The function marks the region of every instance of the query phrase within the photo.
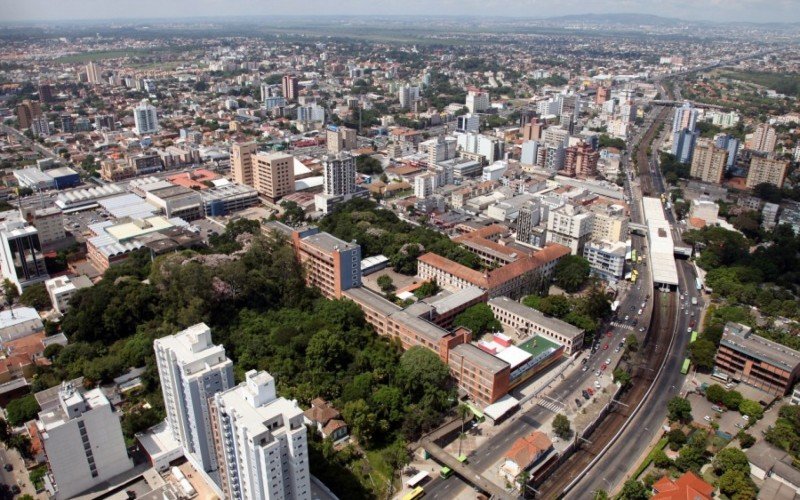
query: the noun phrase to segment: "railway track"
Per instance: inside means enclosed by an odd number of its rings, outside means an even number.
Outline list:
[[[650,163],[648,155],[648,149],[652,147],[653,140],[658,132],[658,125],[665,121],[670,112],[670,108],[663,107],[653,122],[650,128],[640,142],[636,157],[636,166],[638,174],[640,178],[642,194],[644,196],[652,196],[658,193],[653,183],[652,174],[650,170]]]

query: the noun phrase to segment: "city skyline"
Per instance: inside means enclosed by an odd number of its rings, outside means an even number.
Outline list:
[[[396,16],[403,15],[462,16],[469,13],[478,17],[483,8],[494,18],[519,17],[542,19],[561,16],[588,15],[593,13],[616,14],[645,14],[691,21],[742,22],[800,22],[800,10],[794,0],[762,0],[702,0],[694,2],[683,0],[666,3],[649,0],[600,1],[582,2],[575,0],[554,1],[520,0],[468,0],[460,2],[452,0],[440,0],[433,2],[414,0],[402,3],[377,3],[364,0],[350,0],[333,4],[319,0],[304,0],[290,4],[252,0],[236,0],[224,3],[217,0],[202,0],[191,2],[184,0],[173,0],[167,3],[150,0],[137,1],[123,0],[111,4],[94,0],[77,0],[68,4],[51,0],[1,0],[0,7],[5,22],[41,21],[130,20],[214,17],[225,18],[245,15],[270,16],[294,15],[298,12],[314,12],[317,16],[386,15]]]

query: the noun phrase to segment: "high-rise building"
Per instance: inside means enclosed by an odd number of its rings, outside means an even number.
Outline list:
[[[22,130],[31,128],[34,119],[42,116],[41,106],[39,101],[24,100],[22,103],[17,106],[16,114],[18,121],[18,127]]]
[[[303,419],[303,414],[296,402],[277,396],[274,378],[268,372],[252,370],[245,374],[245,380],[242,384],[214,396],[211,409],[214,426],[215,447],[218,458],[222,490],[226,498],[248,500],[294,499],[298,500],[311,499],[309,459],[306,430]]]
[[[33,119],[30,128],[34,136],[39,137],[46,137],[50,135],[51,131],[49,122],[45,116],[40,116]]]
[[[538,155],[539,142],[535,140],[528,140],[522,143],[520,162],[523,166],[532,166],[536,164]]]
[[[782,187],[790,164],[788,160],[775,159],[766,157],[753,156],[751,160],[746,180],[746,186],[752,188],[763,183],[771,184],[780,188]]]
[[[356,191],[356,170],[355,159],[348,153],[341,153],[337,155],[328,155],[323,157],[324,170],[323,171],[324,180],[323,187],[323,193],[327,195],[334,195],[338,196],[351,194]]]
[[[582,142],[579,144],[566,148],[565,155],[564,174],[584,179],[597,176],[597,166],[599,158],[599,152],[594,150],[589,144]]]
[[[282,89],[284,98],[289,102],[293,102],[297,100],[299,96],[299,83],[298,78],[294,75],[284,75],[282,81]]]
[[[135,134],[140,135],[152,134],[158,131],[158,126],[157,111],[155,107],[151,105],[149,101],[144,99],[134,109]]]
[[[50,103],[54,101],[53,90],[53,85],[46,83],[40,83],[38,87],[39,100],[43,103]]]
[[[467,153],[482,155],[486,163],[490,164],[498,160],[502,159],[504,151],[504,142],[498,138],[471,132],[465,133],[456,133],[458,148]]]
[[[681,108],[677,108],[674,113],[672,132],[675,133],[687,129],[691,131],[695,131],[698,113],[697,109],[692,107],[690,102],[686,101]]]
[[[719,134],[713,139],[716,146],[727,150],[728,154],[727,168],[729,169],[734,166],[739,150],[741,144],[739,140],[733,136],[726,134]]]
[[[534,228],[538,226],[541,221],[541,202],[536,199],[526,202],[519,210],[516,222],[517,226],[516,241],[527,244],[533,244],[533,234]]]
[[[426,141],[428,146],[428,162],[429,166],[433,166],[440,162],[452,159],[456,157],[457,147],[457,140],[452,137],[437,136],[436,138]]]
[[[134,465],[128,455],[120,422],[120,415],[99,388],[84,392],[66,382],[59,389],[57,406],[39,413],[37,425],[57,491],[56,498],[72,498],[131,469]]]
[[[463,132],[479,132],[480,126],[480,120],[479,116],[469,113],[465,115],[458,116],[457,119],[456,131]]]
[[[611,92],[610,88],[603,86],[598,87],[595,100],[596,104],[601,105],[609,100]]]
[[[531,122],[522,127],[522,132],[523,140],[530,141],[537,141],[541,139],[542,135],[545,125],[537,119],[533,119]]]
[[[260,153],[254,155],[252,159],[253,173],[253,187],[261,194],[273,202],[277,201],[281,198],[294,192],[294,157],[289,154],[278,152]]]
[[[7,278],[16,285],[20,294],[25,286],[45,281],[49,278],[41,248],[38,232],[36,228],[21,220],[10,220],[0,225],[0,269],[3,278]]]
[[[226,356],[224,346],[212,344],[211,329],[202,322],[175,334],[154,340],[156,359],[165,405],[168,423],[172,431],[174,439],[180,443],[186,456],[199,468],[206,472],[214,472],[218,466],[216,454],[213,447],[212,429],[208,405],[209,398],[220,392],[230,389],[234,385],[233,364]]]
[[[86,71],[87,79],[88,83],[93,84],[98,84],[102,83],[101,74],[101,70],[95,62],[91,61],[86,65]]]
[[[774,152],[777,140],[777,135],[775,129],[766,123],[764,123],[757,126],[752,138],[749,149],[765,153],[770,153]]]
[[[485,111],[490,107],[490,98],[488,93],[477,89],[472,89],[468,91],[465,104],[470,113],[477,113]]]
[[[398,98],[401,108],[405,109],[409,109],[415,101],[419,99],[420,95],[420,91],[419,87],[406,84],[401,87],[398,91]]]
[[[723,178],[727,164],[728,156],[727,150],[716,147],[709,139],[701,139],[696,144],[692,158],[690,174],[693,177],[709,183],[720,184]]]
[[[695,146],[695,144],[698,134],[692,130],[685,128],[673,134],[672,153],[678,161],[685,164],[691,161]]]
[[[253,142],[245,143],[234,143],[231,149],[230,160],[232,175],[235,182],[253,187],[254,186],[253,171],[253,156],[257,151],[257,143]]]
[[[326,131],[326,143],[328,153],[335,154],[345,151],[349,151],[358,148],[356,130],[341,126],[336,126],[330,125]]]
[[[583,255],[585,243],[589,240],[592,232],[594,213],[583,210],[580,206],[568,204],[554,210],[550,210],[547,223],[547,235],[546,239],[548,243],[557,243],[568,247],[573,255]]]

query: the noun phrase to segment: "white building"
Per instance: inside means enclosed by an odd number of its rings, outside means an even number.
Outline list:
[[[583,256],[589,261],[591,268],[593,274],[598,276],[607,281],[619,280],[623,277],[624,273],[626,250],[626,244],[622,242],[606,243],[608,242],[593,242],[591,241],[586,243]]]
[[[234,386],[233,363],[226,357],[224,347],[212,343],[210,328],[202,322],[173,335],[154,340],[155,352],[168,421],[175,438],[181,444],[188,459],[194,462],[197,468],[207,472],[215,471],[218,465],[213,446],[208,401],[214,395]]]
[[[222,485],[225,497],[246,500],[296,500],[311,499],[310,475],[306,428],[302,411],[296,402],[277,397],[274,378],[268,372],[251,370],[245,375],[246,381],[231,389],[213,396],[212,412],[215,423],[215,443],[220,462]]]
[[[508,169],[508,162],[504,161],[496,161],[493,163],[483,168],[482,177],[482,181],[496,181],[500,180]]]
[[[432,173],[424,173],[426,174],[419,175],[414,178],[414,196],[421,200],[433,194],[437,186],[437,176]]]
[[[407,84],[399,89],[398,94],[398,98],[400,102],[400,106],[404,109],[410,108],[413,103],[420,97],[420,91],[419,87],[413,86]]]
[[[706,199],[692,199],[689,215],[690,218],[697,218],[703,220],[709,225],[714,225],[718,222],[719,206],[713,201]]]
[[[41,245],[46,245],[66,239],[66,233],[64,227],[64,219],[62,210],[56,207],[49,207],[47,208],[39,209],[34,212],[33,226],[37,229],[39,238]]]
[[[301,106],[297,108],[297,120],[301,122],[321,122],[325,120],[325,109],[315,103],[305,106]]]
[[[62,276],[46,280],[45,285],[47,291],[54,309],[60,314],[64,314],[68,308],[69,301],[76,292],[80,289],[90,287],[93,285],[90,279],[86,275],[71,278],[67,276]]]
[[[477,90],[470,90],[467,95],[465,104],[471,114],[482,112],[490,108],[490,99],[488,93]]]
[[[572,255],[582,255],[585,243],[589,240],[592,232],[594,213],[587,212],[574,205],[568,204],[560,208],[550,211],[547,222],[547,232],[546,241],[549,243],[558,243],[570,248]]]
[[[41,412],[37,423],[55,484],[56,498],[61,499],[71,498],[132,468],[133,464],[128,456],[120,422],[120,416],[100,389],[95,389],[84,393],[66,383],[58,393],[58,406],[50,410]]]
[[[470,153],[483,155],[487,163],[493,163],[498,160],[502,159],[504,151],[504,145],[503,141],[496,137],[492,137],[478,133],[469,132],[465,133],[456,133],[458,148],[466,152]]]
[[[0,270],[3,278],[7,278],[16,285],[20,293],[26,286],[44,281],[49,278],[41,248],[37,229],[20,220],[10,220],[0,225]]]
[[[148,100],[145,99],[141,101],[140,105],[134,108],[134,116],[135,128],[134,130],[137,135],[143,135],[155,133],[158,131],[158,126],[157,111],[155,107],[150,104]]]
[[[532,166],[537,163],[537,159],[539,146],[539,142],[531,140],[532,141],[526,141],[522,143],[520,162],[523,166]]]
[[[467,113],[469,114],[458,116],[457,121],[456,130],[462,132],[479,132],[480,124],[480,120],[479,116],[471,113]]]

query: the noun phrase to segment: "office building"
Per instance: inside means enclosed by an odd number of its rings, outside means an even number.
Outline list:
[[[39,413],[37,425],[52,476],[52,483],[49,477],[45,481],[55,493],[55,498],[62,499],[72,498],[131,469],[134,463],[128,456],[120,421],[120,415],[99,388],[85,392],[69,383],[65,383],[59,388],[57,403],[51,408]]]
[[[586,211],[578,206],[569,204],[554,210],[550,210],[547,222],[547,243],[556,243],[568,247],[573,255],[582,255],[585,243],[590,239],[592,233],[594,213]]]
[[[593,214],[592,230],[591,239],[598,241],[617,242],[626,241],[629,237],[629,217],[626,215],[625,210],[621,205],[610,205],[596,204],[589,207],[589,209]]]
[[[280,152],[274,152],[270,153],[258,153],[252,156],[253,178],[253,187],[262,195],[274,203],[281,198],[294,192],[294,158],[292,155]]]
[[[30,129],[35,119],[42,117],[42,113],[40,103],[39,101],[32,101],[27,99],[17,106],[16,112],[19,130]]]
[[[690,162],[692,158],[696,140],[699,134],[689,129],[684,129],[673,133],[673,140],[671,152],[676,158],[680,162],[685,164]]]
[[[232,145],[230,156],[230,163],[233,180],[238,183],[250,186],[254,186],[253,169],[253,156],[257,151],[258,144],[252,141],[247,143],[236,143]]]
[[[232,389],[216,394],[210,407],[213,424],[215,444],[222,488],[225,498],[248,500],[311,500],[311,491],[307,431],[303,418],[303,413],[296,402],[277,396],[274,378],[268,372],[252,370],[245,374],[245,381]]]
[[[202,322],[175,334],[154,340],[155,353],[168,422],[175,440],[181,444],[185,454],[197,468],[207,472],[217,471],[218,464],[213,445],[212,429],[208,405],[209,398],[234,386],[233,363],[226,357],[224,346],[212,344],[211,329]]]
[[[39,101],[46,104],[54,102],[53,87],[51,84],[45,83],[40,83],[38,87]]]
[[[306,281],[309,286],[317,287],[326,298],[333,299],[341,298],[342,292],[351,288],[361,286],[361,247],[355,243],[348,243],[327,233],[314,232],[301,237],[300,233],[293,232],[294,243],[300,263],[304,266],[306,274]]]
[[[791,389],[800,374],[800,352],[754,334],[749,326],[737,323],[729,322],[725,325],[715,360],[714,374],[747,384],[779,397],[785,396]]]
[[[676,109],[673,119],[672,132],[673,134],[681,131],[685,129],[692,131],[696,130],[696,123],[698,114],[698,110],[692,106],[687,100],[681,107]]]
[[[282,88],[283,96],[287,102],[294,102],[298,100],[299,94],[299,83],[298,78],[294,75],[284,75],[282,79]]]
[[[98,84],[102,83],[101,70],[99,66],[95,62],[91,61],[86,65],[86,71],[87,79],[88,83],[93,84]]]
[[[570,324],[555,318],[547,316],[539,311],[507,297],[503,296],[489,299],[488,304],[497,320],[504,325],[516,329],[524,338],[530,335],[538,335],[561,345],[565,347],[564,353],[569,356],[579,351],[583,345],[584,331]]]
[[[520,162],[523,167],[531,167],[535,165],[537,161],[538,156],[539,142],[535,140],[528,140],[522,143],[520,159]]]
[[[40,116],[33,119],[30,127],[31,131],[35,137],[48,137],[51,133],[50,123],[45,116]]]
[[[476,89],[470,89],[467,94],[465,105],[471,114],[478,113],[488,110],[490,106],[490,98],[488,93]]]
[[[770,184],[780,188],[782,187],[790,164],[788,160],[779,159],[757,156],[752,156],[746,180],[746,187],[753,188],[758,185],[764,183]]]
[[[323,122],[325,119],[325,109],[317,104],[313,103],[309,105],[297,107],[297,121],[304,123],[313,122]]]
[[[529,201],[519,209],[516,221],[517,227],[516,240],[522,243],[532,245],[534,244],[532,238],[534,230],[541,221],[541,202],[537,199]]]
[[[155,107],[150,104],[148,100],[144,99],[139,105],[134,108],[134,118],[135,126],[134,130],[137,135],[143,135],[155,133],[158,131],[158,126],[157,111]]]
[[[37,229],[40,244],[45,246],[66,239],[66,233],[64,227],[64,218],[62,210],[54,206],[33,211],[32,225]]]
[[[357,172],[354,157],[348,153],[341,153],[337,155],[328,155],[323,158],[324,169],[323,174],[324,179],[323,192],[329,195],[344,195],[351,194],[356,191],[356,185],[355,181]]]
[[[349,151],[358,148],[356,130],[341,126],[336,126],[330,125],[326,130],[326,141],[328,153],[335,155],[343,151]]]
[[[691,177],[695,178],[708,183],[721,184],[726,168],[728,160],[728,154],[727,150],[716,147],[713,142],[707,139],[702,139],[697,142],[692,156],[690,173]]]
[[[468,114],[459,116],[458,115],[457,120],[456,131],[463,132],[479,132],[480,124],[480,120],[479,116],[471,113]]]
[[[435,166],[441,162],[455,158],[457,153],[457,140],[452,137],[446,137],[440,136],[420,144],[420,148],[427,143],[428,151],[428,167]],[[448,182],[443,182],[441,185],[452,183],[452,179]]]
[[[774,152],[777,140],[777,135],[775,129],[766,123],[764,123],[757,126],[750,143],[749,149],[760,152],[769,154]]]
[[[80,289],[90,287],[93,285],[91,281],[86,275],[71,278],[67,276],[62,276],[46,280],[45,287],[51,300],[54,309],[60,314],[65,314],[69,305],[69,301],[76,292]]]
[[[398,98],[400,105],[401,109],[410,109],[414,103],[420,98],[420,91],[419,87],[413,86],[406,84],[399,89],[398,94]]]
[[[2,277],[8,279],[17,286],[19,292],[22,293],[24,287],[41,282],[49,278],[44,259],[37,229],[23,221],[17,220],[11,220],[0,224],[0,271],[2,271]]]

